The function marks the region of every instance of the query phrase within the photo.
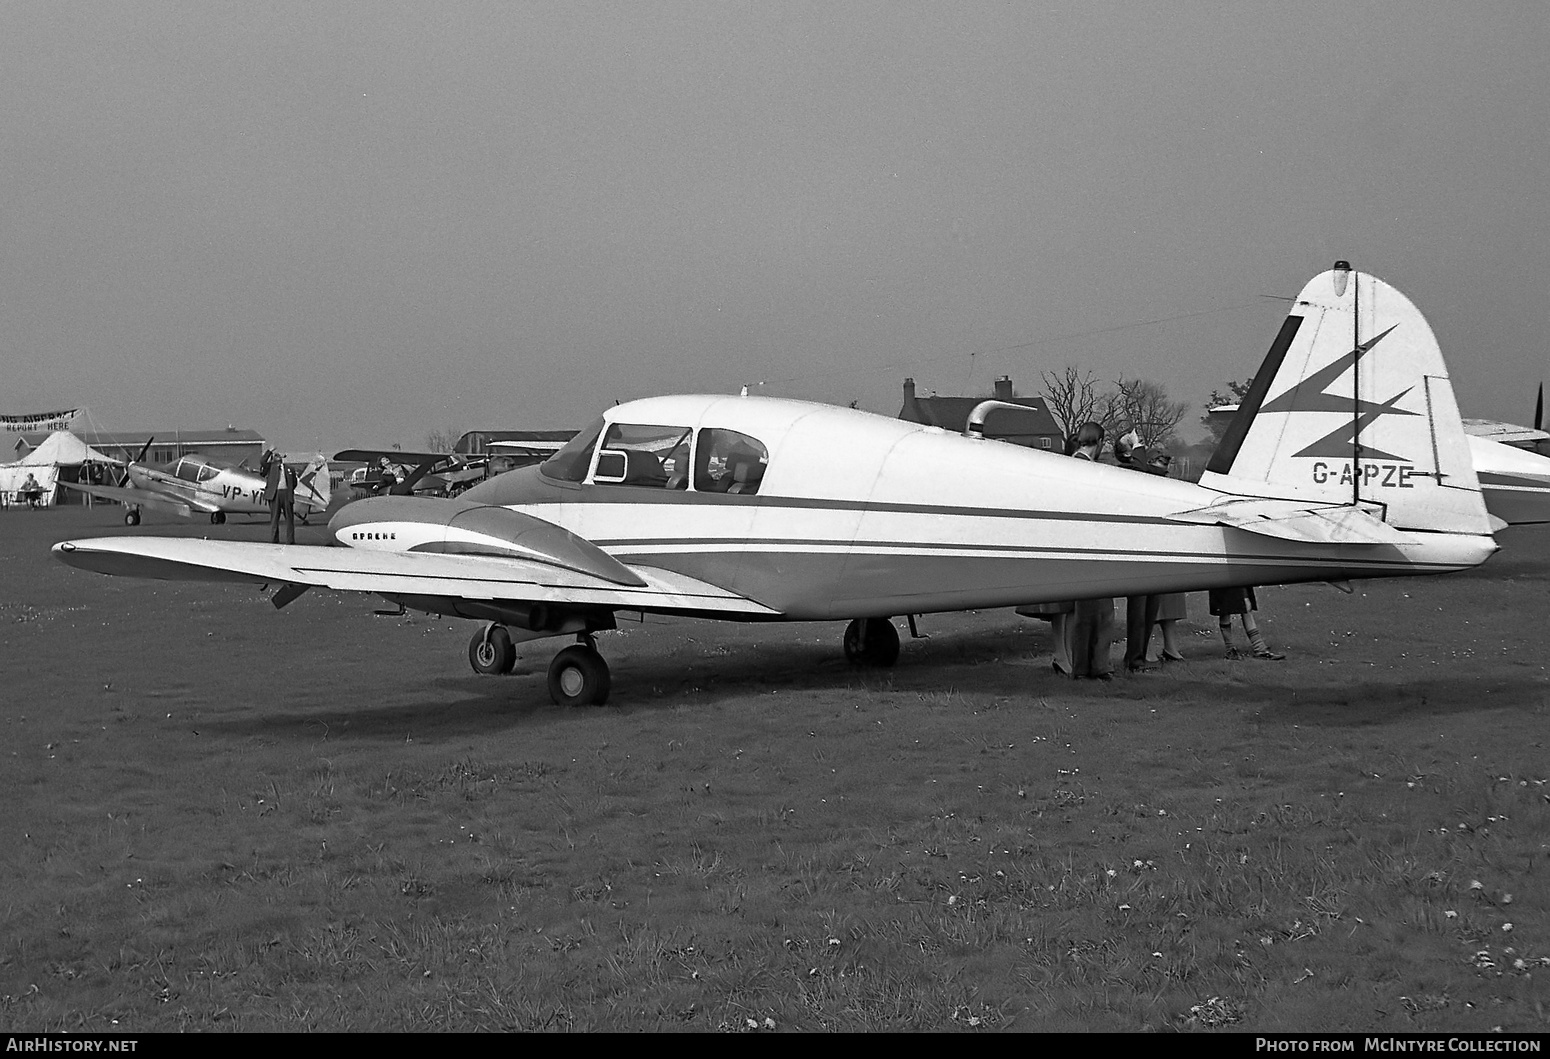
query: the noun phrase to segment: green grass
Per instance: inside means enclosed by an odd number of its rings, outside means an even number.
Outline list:
[[[928,617],[894,671],[859,673],[839,661],[839,625],[756,627],[694,623],[636,626],[601,640],[614,669],[616,706],[565,712],[548,704],[542,675],[553,645],[527,645],[512,678],[476,678],[465,665],[471,623],[370,617],[371,601],[310,593],[279,614],[246,588],[124,581],[75,572],[42,559],[51,540],[112,530],[110,515],[66,511],[0,516],[0,648],[8,662],[0,850],[0,1019],[13,1030],[531,1029],[850,1030],[871,1029],[1543,1031],[1550,951],[1543,881],[1550,835],[1544,630],[1550,626],[1542,531],[1511,531],[1505,553],[1471,576],[1368,583],[1348,597],[1321,586],[1260,590],[1262,625],[1288,662],[1225,662],[1196,597],[1187,664],[1105,686],[1058,681],[1048,669],[1043,626],[1002,612]]]

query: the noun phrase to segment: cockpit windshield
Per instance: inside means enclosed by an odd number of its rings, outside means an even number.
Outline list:
[[[190,456],[181,458],[174,471],[176,477],[191,482],[206,482],[216,477],[219,473],[219,468],[210,464],[203,459]]]
[[[604,426],[604,420],[600,418],[575,436],[540,466],[540,473],[548,478],[561,481],[580,482],[584,480],[590,467],[592,452]]]

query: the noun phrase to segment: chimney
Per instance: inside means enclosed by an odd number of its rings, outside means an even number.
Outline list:
[[[911,377],[904,379],[903,388],[903,397],[906,402],[913,400],[916,395],[915,380]]]
[[[1009,376],[1004,376],[995,380],[994,387],[994,395],[995,399],[1008,401],[1012,400],[1014,395],[1012,383]]]

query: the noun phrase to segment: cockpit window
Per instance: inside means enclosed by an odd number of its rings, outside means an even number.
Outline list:
[[[696,491],[751,495],[758,493],[768,462],[768,452],[763,443],[745,434],[725,429],[708,428],[700,431],[695,460],[694,487]]]
[[[592,452],[604,426],[604,421],[600,418],[575,436],[540,466],[540,473],[551,479],[562,481],[579,482],[584,480],[590,467]]]
[[[180,479],[193,482],[198,480],[199,463],[185,457],[179,461],[174,473]]]
[[[687,488],[691,428],[677,426],[622,424],[616,423],[608,428],[598,455],[593,481],[598,484],[617,484],[676,489]]]
[[[206,464],[200,466],[198,472],[198,480],[201,482],[207,482],[218,476],[220,468]]]

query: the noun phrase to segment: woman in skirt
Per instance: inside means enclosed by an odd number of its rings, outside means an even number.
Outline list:
[[[1231,618],[1235,614],[1240,615],[1245,633],[1248,638],[1254,657],[1267,660],[1283,660],[1286,655],[1269,650],[1253,614],[1258,605],[1252,587],[1236,587],[1224,589],[1214,589],[1209,591],[1209,608],[1211,614],[1218,616],[1219,627],[1228,660],[1241,658],[1242,654],[1233,642]]]

